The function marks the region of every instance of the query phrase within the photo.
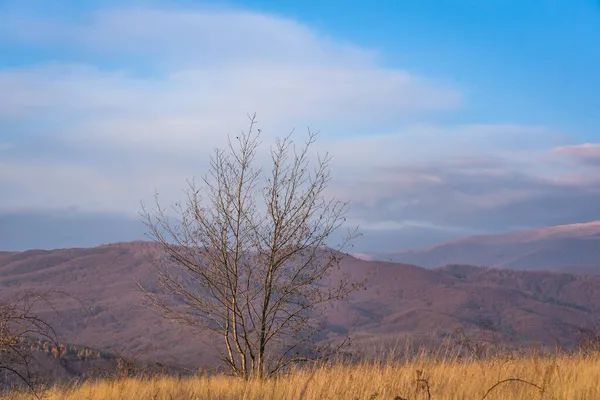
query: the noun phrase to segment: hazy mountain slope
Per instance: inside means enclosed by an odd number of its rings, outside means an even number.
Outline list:
[[[565,345],[572,345],[577,338],[578,327],[589,327],[595,324],[600,313],[600,277],[541,271],[519,271],[463,266],[449,266],[432,269],[426,269],[394,263],[346,260],[346,267],[352,269],[377,268],[378,272],[371,278],[368,290],[356,294],[348,307],[339,313],[347,313],[345,318],[339,315],[335,317],[347,321],[353,320],[348,314],[358,310],[362,318],[355,331],[363,338],[394,340],[407,335],[424,338],[434,334],[440,339],[458,327],[474,332],[484,325],[490,327],[504,343],[523,345],[537,342],[553,345],[558,341]]]
[[[54,294],[51,298],[59,311],[59,315],[50,311],[45,316],[51,319],[61,335],[62,342],[84,345],[100,349],[125,350],[130,354],[145,355],[177,364],[181,355],[200,360],[214,358],[212,347],[203,345],[189,332],[181,331],[178,326],[159,317],[153,309],[143,306],[143,298],[135,282],[144,282],[152,277],[154,272],[142,252],[143,243],[127,243],[88,249],[64,249],[49,251],[25,251],[0,260],[0,284],[3,296],[9,296],[24,289],[39,291],[53,290],[65,292],[69,295]]]
[[[577,327],[588,327],[600,319],[600,277],[548,272],[530,272],[455,266],[432,269],[378,261],[368,262],[347,256],[342,263],[342,269],[359,279],[370,273],[366,289],[353,295],[350,301],[336,304],[326,311],[328,318],[328,337],[333,338],[350,331],[358,344],[391,343],[408,337],[440,339],[460,326],[473,333],[483,324],[493,329],[503,342],[515,344],[538,342],[554,345],[557,339],[567,346],[576,340]],[[215,363],[216,347],[210,341],[199,338],[160,317],[153,310],[142,306],[142,297],[135,282],[153,280],[154,273],[142,253],[142,243],[125,243],[89,249],[71,249],[15,253],[0,257],[0,286],[3,298],[25,290],[63,290],[84,303],[89,312],[78,302],[67,296],[55,295],[53,299],[61,316],[50,314],[63,342],[110,350],[124,349],[129,354],[166,364],[192,366],[207,366]]]
[[[515,269],[527,269],[534,270],[541,269],[564,270],[570,268],[575,272],[584,271],[588,273],[600,271],[600,222],[585,223],[527,230],[498,235],[482,235],[463,238],[422,249],[403,251],[393,253],[372,255],[374,258],[418,265],[425,267],[433,267],[451,264],[476,265]]]

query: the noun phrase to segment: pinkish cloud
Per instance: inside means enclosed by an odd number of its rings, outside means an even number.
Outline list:
[[[568,158],[582,164],[600,164],[600,143],[585,143],[583,144],[557,147],[551,150],[550,154],[555,156]]]

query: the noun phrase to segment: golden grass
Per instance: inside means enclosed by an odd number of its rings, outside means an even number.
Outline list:
[[[75,387],[53,388],[43,393],[41,397],[51,400],[81,400],[162,399],[169,400],[210,399],[214,400],[235,399],[261,400],[274,399],[286,400],[301,399],[313,400],[332,399],[352,400],[357,399],[373,400],[401,398],[411,400],[428,399],[427,386],[432,400],[485,399],[491,400],[538,399],[600,399],[600,358],[588,358],[580,356],[561,356],[557,357],[527,357],[513,360],[500,358],[489,361],[451,362],[414,362],[403,365],[388,364],[384,365],[366,364],[351,366],[337,365],[298,370],[280,378],[266,381],[246,381],[226,376],[183,378],[163,377],[148,379],[130,379],[89,382]],[[501,384],[485,396],[488,389],[501,381],[510,378],[518,378],[531,383],[512,381]],[[31,396],[14,394],[8,397],[14,400],[31,399]]]

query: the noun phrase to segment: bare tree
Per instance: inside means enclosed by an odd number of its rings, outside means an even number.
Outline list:
[[[0,369],[3,373],[0,379],[1,385],[4,389],[20,384],[25,384],[36,396],[34,377],[31,370],[32,363],[37,361],[33,355],[35,349],[33,345],[35,340],[43,339],[57,345],[57,335],[51,325],[34,313],[34,308],[40,303],[51,304],[43,293],[26,292],[17,297],[0,302]]]
[[[343,248],[356,236],[356,230],[349,231],[336,248],[326,246],[326,241],[345,221],[347,203],[325,197],[325,190],[330,180],[330,156],[319,157],[311,169],[309,151],[318,134],[309,131],[306,143],[298,149],[289,135],[276,141],[270,152],[270,168],[266,170],[255,166],[260,133],[256,126],[256,116],[251,116],[249,131],[229,141],[227,150],[217,149],[211,159],[209,171],[203,179],[205,196],[194,182],[189,182],[185,203],[175,203],[172,214],[162,207],[156,196],[156,208],[150,212],[143,206],[142,214],[154,240],[167,256],[150,258],[159,275],[160,290],[141,286],[150,300],[170,318],[189,326],[200,327],[221,336],[223,343],[222,359],[235,374],[243,378],[272,376],[290,364],[322,357],[327,352],[313,343],[323,327],[319,316],[323,306],[333,301],[342,299],[361,286],[339,268]],[[172,301],[174,295],[179,301]]]

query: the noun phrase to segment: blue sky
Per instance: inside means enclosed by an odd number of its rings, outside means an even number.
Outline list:
[[[351,222],[360,224],[365,237],[356,246],[362,251],[408,248],[464,235],[600,219],[600,129],[600,4],[596,1],[555,1],[469,0],[348,2],[336,1],[79,1],[0,1],[0,241],[0,248],[14,249],[97,244],[103,242],[139,238],[135,223],[140,201],[159,189],[167,202],[176,200],[187,177],[203,174],[211,149],[222,144],[226,133],[244,130],[247,112],[257,112],[267,139],[306,125],[322,131],[318,149],[330,151],[335,158],[331,194],[352,201]],[[49,221],[68,221],[59,240],[52,238]]]
[[[239,3],[247,7],[292,16],[332,35],[381,52],[382,64],[410,70],[441,81],[457,84],[469,96],[469,107],[452,116],[457,121],[517,120],[522,123],[549,124],[558,128],[571,131],[584,140],[595,139],[600,122],[598,90],[600,86],[600,50],[598,43],[600,36],[600,3],[596,1],[578,1],[461,0],[427,1],[409,0],[405,1],[358,1],[349,6],[345,1],[306,1],[298,8],[299,2],[248,1]]]

